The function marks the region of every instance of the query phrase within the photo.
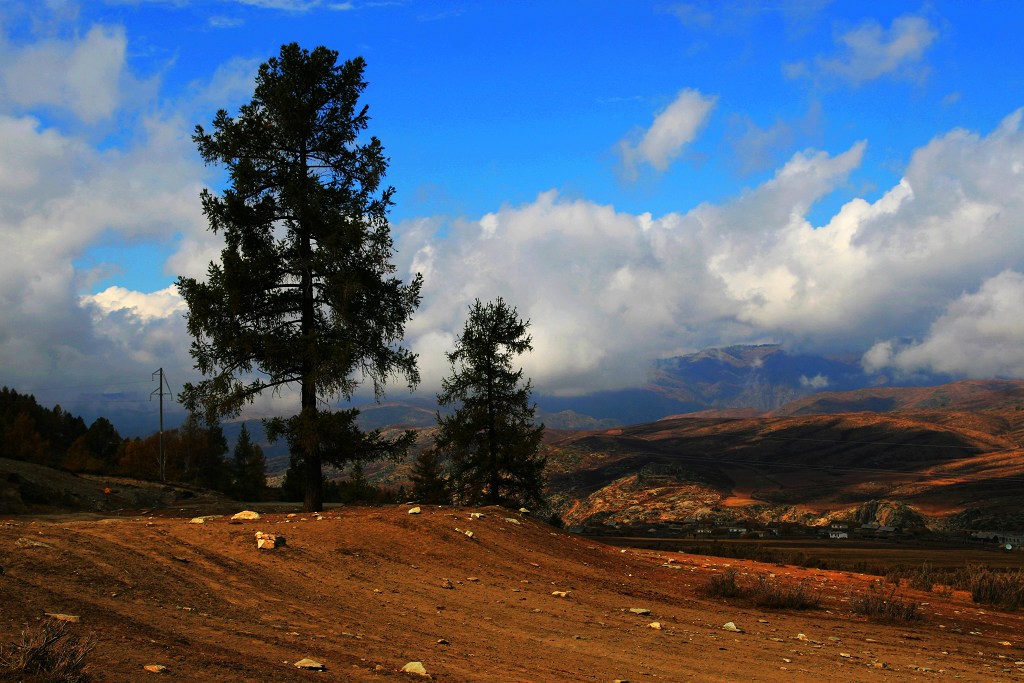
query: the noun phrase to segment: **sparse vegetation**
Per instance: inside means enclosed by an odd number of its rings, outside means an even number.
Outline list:
[[[91,679],[87,671],[86,658],[96,644],[91,638],[84,638],[68,631],[65,622],[47,621],[36,628],[22,631],[20,642],[13,643],[8,647],[0,646],[0,681],[26,683],[85,683]]]
[[[853,612],[865,615],[869,620],[884,623],[902,623],[918,621],[924,618],[917,603],[906,600],[901,596],[897,595],[897,588],[891,588],[887,594],[873,585],[869,591],[859,594],[852,600]]]
[[[978,603],[995,606],[1008,610],[1016,610],[1024,606],[1024,570],[1000,572],[978,565],[969,565],[962,573],[966,584],[965,589],[969,590],[974,601]]]
[[[724,598],[738,598],[746,600],[756,606],[768,609],[814,609],[820,607],[820,597],[816,592],[809,590],[803,582],[795,586],[786,585],[766,575],[758,575],[750,585],[742,585],[737,581],[738,573],[736,569],[730,568],[721,573],[713,575],[700,592],[707,597]]]

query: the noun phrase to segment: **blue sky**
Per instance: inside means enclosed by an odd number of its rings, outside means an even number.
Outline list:
[[[1015,2],[864,3],[799,0],[768,2],[343,2],[290,0],[19,2],[0,4],[0,234],[11,248],[0,260],[0,382],[68,407],[133,390],[161,365],[176,384],[193,378],[180,300],[170,286],[178,274],[200,277],[220,249],[199,211],[198,191],[221,182],[216,169],[203,167],[188,136],[222,107],[232,112],[251,95],[254,69],[288,41],[366,58],[371,127],[392,160],[387,180],[398,189],[392,219],[400,274],[424,273],[424,303],[407,330],[430,392],[446,370],[444,359],[473,299],[503,296],[532,320],[536,351],[524,363],[539,390],[567,394],[641,384],[647,360],[717,345],[771,341],[804,351],[853,355],[884,382],[926,371],[966,376],[1024,377],[1024,142],[1019,111],[1024,104],[1024,59],[1016,48],[1024,7]],[[285,397],[253,407],[261,415],[282,409]]]

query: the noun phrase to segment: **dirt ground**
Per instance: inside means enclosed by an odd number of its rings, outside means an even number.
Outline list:
[[[420,661],[434,681],[816,681],[1024,681],[1024,616],[980,608],[961,592],[948,597],[901,588],[902,595],[921,604],[926,619],[909,626],[879,625],[851,613],[851,599],[880,579],[870,576],[607,546],[495,507],[476,510],[424,506],[420,515],[409,515],[407,505],[384,508],[340,508],[315,516],[280,512],[236,524],[225,516],[190,525],[187,517],[145,516],[106,519],[6,517],[0,520],[0,640],[6,644],[53,612],[80,616],[69,628],[98,642],[88,661],[95,681],[140,681],[163,678],[187,681],[348,681],[421,680],[420,676],[400,671],[407,662]],[[807,611],[764,611],[739,601],[703,598],[696,590],[731,564],[745,574],[772,574],[779,582],[806,582],[822,595],[822,609]],[[256,548],[256,531],[284,535],[287,545],[269,551]],[[292,665],[305,657],[324,663],[324,672],[301,671]],[[164,675],[145,671],[147,663],[167,666]],[[651,610],[645,615],[630,613],[631,607]],[[742,633],[722,628],[732,621]]]

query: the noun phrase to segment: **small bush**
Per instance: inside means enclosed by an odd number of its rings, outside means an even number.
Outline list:
[[[713,575],[701,591],[703,595],[708,597],[723,598],[733,598],[742,597],[744,593],[737,583],[737,570],[733,568],[728,568],[722,573]]]
[[[872,587],[868,592],[857,597],[853,602],[853,612],[865,615],[870,620],[882,623],[903,623],[921,620],[923,616],[916,603],[906,601],[901,597],[896,595],[896,588],[891,589],[887,594]]]
[[[771,609],[815,609],[820,607],[820,595],[816,592],[809,590],[803,582],[793,587],[782,585],[761,574],[756,581],[753,587],[747,591],[747,596],[753,604],[759,607]]]
[[[0,681],[17,681],[21,683],[85,683],[91,679],[86,671],[85,659],[96,643],[91,638],[82,638],[66,630],[66,623],[49,621],[41,624],[38,628],[21,632],[21,643],[14,643],[6,649],[0,644]]]
[[[1020,570],[1000,572],[978,565],[969,565],[965,571],[966,587],[971,593],[973,600],[978,603],[996,606],[1008,610],[1016,610],[1024,606],[1024,571]]]
[[[765,575],[759,575],[751,586],[743,586],[737,582],[737,571],[732,567],[723,572],[712,576],[701,591],[706,597],[727,598],[739,598],[747,600],[756,606],[771,609],[811,609],[820,607],[820,597],[816,592],[810,591],[803,583],[793,587],[783,586]]]
[[[929,562],[924,562],[919,570],[912,572],[909,578],[909,587],[919,590],[930,592],[934,586],[940,579],[940,575]]]

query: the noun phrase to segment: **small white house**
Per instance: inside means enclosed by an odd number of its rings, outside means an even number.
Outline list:
[[[849,535],[847,531],[830,530],[828,535],[830,539],[838,540],[839,539],[848,539]]]

